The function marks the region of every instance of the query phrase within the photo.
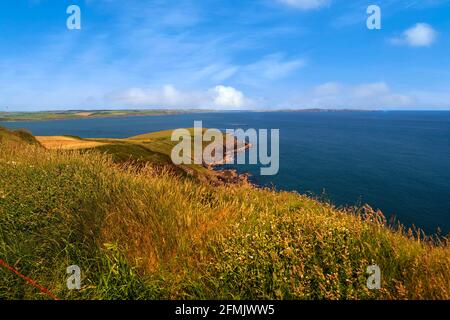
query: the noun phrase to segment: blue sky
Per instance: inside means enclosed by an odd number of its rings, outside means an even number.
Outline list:
[[[150,108],[274,109],[285,108],[437,109],[450,109],[450,0],[372,0],[368,1],[326,0],[183,0],[175,1],[147,0],[2,0],[0,4],[0,111],[20,110]],[[372,4],[379,5],[382,15],[382,30],[368,30],[366,8]],[[68,30],[66,8],[73,3],[81,7],[81,30]]]

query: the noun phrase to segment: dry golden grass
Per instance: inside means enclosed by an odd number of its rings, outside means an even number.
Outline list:
[[[54,292],[61,299],[384,299],[450,299],[450,252],[447,239],[426,239],[400,228],[394,230],[386,227],[382,215],[368,207],[342,210],[300,194],[232,185],[215,186],[189,178],[184,178],[148,164],[138,168],[128,165],[117,165],[109,155],[94,151],[51,151],[6,140],[0,146],[0,258]],[[0,269],[0,299],[43,299],[35,289],[10,272]],[[77,264],[83,270],[82,290],[66,290],[66,266]],[[375,263],[381,270],[381,290],[368,290],[366,268]]]
[[[71,150],[91,148],[107,144],[102,142],[92,141],[88,141],[70,137],[62,136],[36,136],[36,139],[47,149],[60,149]]]
[[[76,116],[87,117],[91,116],[93,113],[94,112],[80,112],[75,114]]]

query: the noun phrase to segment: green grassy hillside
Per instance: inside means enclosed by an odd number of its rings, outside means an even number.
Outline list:
[[[171,153],[173,148],[178,142],[171,140],[172,130],[165,130],[167,131],[154,132],[122,139],[101,138],[89,139],[85,139],[78,137],[72,137],[67,136],[63,137],[38,137],[44,146],[52,148],[61,143],[58,148],[71,149],[71,144],[81,142],[86,143],[87,147],[80,149],[84,152],[94,150],[111,155],[113,162],[128,165],[136,167],[140,167],[148,163],[160,168],[164,168],[173,173],[186,177],[190,177],[200,181],[218,184],[240,182],[239,177],[225,175],[221,172],[214,171],[207,169],[204,165],[194,164],[173,165],[171,158]],[[193,134],[194,128],[187,128],[186,130]],[[61,138],[67,138],[71,138],[71,141],[62,141]],[[101,144],[100,146],[90,146],[94,143]],[[204,142],[203,148],[209,143]],[[246,179],[240,181],[246,183]],[[193,156],[195,151],[191,150]],[[224,136],[224,144],[226,138]]]
[[[298,194],[236,185],[215,185],[178,175],[151,162],[138,167],[113,162],[113,155],[92,150],[46,150],[5,131],[0,142],[0,258],[51,291],[61,299],[220,299],[450,299],[450,252],[446,239],[437,244],[399,230],[394,231],[385,227],[382,216],[366,207],[352,210],[339,210],[330,205]],[[0,265],[0,299],[49,299],[45,295]],[[75,264],[82,270],[82,290],[69,291],[66,287],[66,267]],[[366,267],[372,264],[380,265],[382,275],[382,290],[369,290],[366,285]],[[146,153],[136,143],[134,153]],[[112,153],[126,155],[127,149]],[[121,148],[121,144],[112,144],[113,148]]]
[[[154,116],[200,112],[204,112],[207,110],[163,110],[151,109],[149,110],[81,110],[59,111],[22,112],[0,112],[0,121],[35,121],[50,120],[73,119],[98,118],[111,117],[138,116]]]
[[[25,144],[40,145],[39,143],[32,134],[25,130],[14,130],[16,131],[5,129],[7,128],[0,127],[0,143],[5,143]]]

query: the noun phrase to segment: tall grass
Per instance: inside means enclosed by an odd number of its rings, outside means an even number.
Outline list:
[[[386,228],[383,222],[367,208],[365,216],[350,213],[302,195],[244,186],[214,186],[180,176],[150,164],[140,168],[115,164],[110,157],[97,152],[49,151],[33,146],[4,143],[0,145],[0,258],[64,299],[359,299],[448,299],[450,284],[450,253],[446,238],[439,245]],[[12,273],[0,267],[0,299],[47,299],[47,297]],[[82,273],[82,289],[71,291],[66,288],[66,267],[75,264],[81,267]],[[372,264],[380,265],[383,285],[380,290],[368,290],[366,268]]]

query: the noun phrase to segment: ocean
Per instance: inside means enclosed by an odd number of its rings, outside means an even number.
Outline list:
[[[408,226],[415,225],[430,234],[440,229],[442,234],[450,233],[450,111],[378,111],[374,112],[231,112],[201,113],[157,116],[59,120],[31,122],[0,122],[0,125],[12,128],[26,128],[36,135],[74,135],[86,138],[108,137],[123,138],[148,132],[185,127],[193,127],[194,121],[203,120],[203,127],[223,129],[249,128],[262,129],[280,129],[280,170],[276,176],[259,176],[259,166],[244,165],[234,166],[239,172],[251,172],[253,180],[259,184],[279,189],[306,193],[329,200],[337,206],[357,205],[366,203],[376,209],[380,209],[388,218],[394,216],[402,223]]]

